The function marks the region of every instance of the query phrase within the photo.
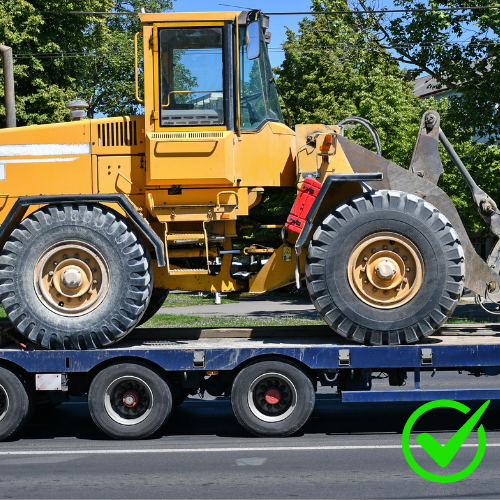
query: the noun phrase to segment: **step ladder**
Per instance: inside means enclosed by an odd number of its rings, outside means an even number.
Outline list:
[[[168,223],[165,223],[165,242],[166,264],[169,275],[208,275],[210,271],[209,266],[209,260],[208,237],[206,226],[207,222],[203,221],[202,224],[202,232],[189,232],[169,231]],[[195,243],[204,243],[205,247],[206,264],[206,268],[199,269],[187,268],[171,268],[168,250],[169,246],[190,244]]]

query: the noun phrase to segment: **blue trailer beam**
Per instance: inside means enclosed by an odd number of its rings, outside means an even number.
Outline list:
[[[467,390],[455,389],[448,389],[444,390],[415,390],[393,391],[342,391],[342,402],[405,402],[418,401],[453,400],[463,401],[478,400],[500,399],[500,389],[471,389]]]

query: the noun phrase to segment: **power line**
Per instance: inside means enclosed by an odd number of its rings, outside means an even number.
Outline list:
[[[454,7],[432,8],[400,9],[362,10],[349,10],[327,11],[280,12],[263,13],[268,16],[291,15],[324,15],[347,14],[360,14],[397,13],[408,13],[439,12],[467,10],[487,10],[500,9],[500,5],[487,5],[483,6],[472,6]],[[87,15],[91,16],[95,15],[114,16],[134,16],[139,15],[139,12],[104,12],[82,11],[40,11],[41,14],[56,15]]]
[[[346,14],[364,14],[387,13],[402,13],[425,12],[451,11],[466,10],[477,10],[500,9],[500,5],[492,5],[488,6],[469,6],[459,7],[437,8],[406,9],[359,10],[349,10],[306,12],[278,12],[266,13],[264,14],[270,16],[273,15],[323,15]]]

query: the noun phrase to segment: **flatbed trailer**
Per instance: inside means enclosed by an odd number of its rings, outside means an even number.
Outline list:
[[[419,344],[395,346],[370,346],[350,344],[341,337],[333,335],[327,326],[298,327],[211,329],[137,329],[123,341],[107,349],[80,351],[50,351],[16,342],[0,349],[0,438],[5,439],[21,428],[30,417],[37,401],[58,403],[72,396],[88,395],[90,414],[99,428],[114,438],[136,439],[148,437],[162,427],[173,409],[189,395],[207,392],[213,396],[230,395],[233,410],[238,420],[249,431],[260,436],[281,436],[293,434],[306,423],[314,407],[316,387],[320,385],[336,387],[342,402],[367,402],[426,401],[442,399],[465,400],[500,399],[500,389],[470,389],[422,390],[420,386],[420,372],[426,370],[468,371],[476,375],[500,375],[500,325],[449,325]],[[387,373],[388,390],[370,390],[373,373]],[[408,388],[393,390],[391,386],[405,386],[408,374],[414,377]]]

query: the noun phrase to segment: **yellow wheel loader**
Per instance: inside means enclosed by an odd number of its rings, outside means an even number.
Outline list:
[[[479,210],[495,235],[500,233],[499,212],[494,202],[476,186],[440,130],[438,113],[429,110],[423,118],[409,171],[343,137],[344,121],[337,125],[297,125],[293,131],[285,122],[267,54],[268,18],[257,10],[243,12],[140,14],[143,31],[136,35],[136,98],[143,106],[145,115],[85,120],[85,102],[70,102],[72,122],[0,130],[0,299],[12,323],[23,336],[48,349],[94,349],[114,344],[160,308],[169,290],[205,291],[254,295],[304,281],[316,308],[332,330],[354,342],[376,345],[414,343],[437,330],[451,316],[465,286],[477,293],[481,300],[500,300],[498,250],[487,264],[476,254],[453,203],[436,184],[442,171],[437,144],[441,140],[470,184]],[[242,239],[242,217],[249,216],[268,190],[298,189],[298,197],[282,231],[282,242],[272,245]],[[379,137],[367,121],[353,116],[352,121],[368,126],[380,154]],[[138,73],[143,70],[144,88],[139,90]]]

